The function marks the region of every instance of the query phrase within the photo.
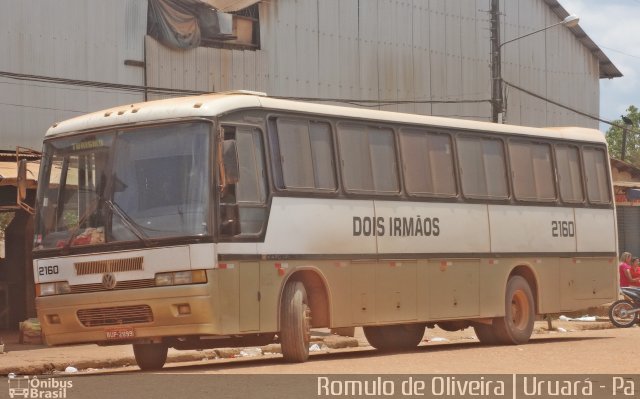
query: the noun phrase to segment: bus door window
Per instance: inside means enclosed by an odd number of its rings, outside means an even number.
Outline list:
[[[225,139],[236,139],[239,165],[239,178],[238,183],[226,186],[221,196],[221,233],[225,236],[252,236],[259,235],[263,230],[266,221],[267,211],[266,175],[264,163],[264,148],[260,131],[254,128],[246,127],[224,127]]]

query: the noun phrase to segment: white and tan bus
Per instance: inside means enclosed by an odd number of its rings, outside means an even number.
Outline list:
[[[87,115],[53,125],[46,134],[38,192],[34,255],[38,313],[48,345],[79,343],[131,344],[141,369],[162,368],[169,347],[180,349],[257,345],[278,340],[287,361],[304,361],[308,358],[310,329],[362,326],[371,345],[385,351],[416,347],[428,326],[454,330],[473,326],[481,343],[522,344],[529,340],[536,315],[576,310],[614,300],[617,295],[616,228],[606,144],[601,132],[582,128],[542,129],[287,101],[252,93],[232,93],[173,99],[129,105]]]

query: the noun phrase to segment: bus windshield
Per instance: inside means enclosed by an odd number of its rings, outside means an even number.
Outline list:
[[[44,147],[43,169],[40,177],[42,184],[38,192],[38,207],[35,249],[51,249],[131,241],[140,241],[146,244],[153,239],[177,237],[200,236],[210,234],[208,223],[209,195],[209,126],[206,122],[184,123],[80,135],[47,141]]]

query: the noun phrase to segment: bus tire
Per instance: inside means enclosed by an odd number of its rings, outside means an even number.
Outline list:
[[[530,287],[526,279],[521,276],[516,275],[511,277],[507,283],[505,298],[505,316],[493,320],[493,331],[499,343],[513,345],[525,344],[530,338],[533,331],[535,316],[535,312],[533,295]]]
[[[406,324],[404,325],[374,326],[364,326],[363,329],[365,337],[371,346],[382,351],[399,351],[410,350],[416,347],[421,342],[426,327],[422,324]]]
[[[168,346],[164,344],[153,344],[133,344],[133,349],[136,362],[139,368],[144,371],[151,370],[161,370],[167,360]]]
[[[473,326],[473,327],[477,337],[480,343],[487,345],[495,345],[499,343],[498,337],[496,335],[494,329],[492,325],[477,324]]]
[[[307,296],[305,288],[302,282],[296,281],[290,281],[285,286],[282,299],[280,315],[280,340],[282,353],[286,362],[303,362],[307,360],[309,356],[310,330],[311,322],[311,313],[308,304]]]

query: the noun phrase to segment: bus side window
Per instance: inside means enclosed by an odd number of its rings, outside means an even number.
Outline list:
[[[451,138],[448,134],[432,133],[417,129],[400,129],[400,142],[402,153],[402,163],[407,191],[412,195],[429,196],[441,196],[452,197],[457,195]]]
[[[555,183],[553,173],[553,166],[551,158],[551,148],[549,144],[528,141],[516,140],[509,141],[509,152],[512,175],[513,188],[516,199],[526,201],[552,201],[556,200]]]
[[[488,137],[464,136],[458,136],[456,140],[463,193],[466,197],[491,199],[505,199],[509,196],[506,175],[505,156],[502,140]]]
[[[380,194],[391,194],[398,193],[400,188],[397,173],[397,163],[395,150],[394,133],[390,128],[381,128],[357,124],[349,124],[345,123],[338,126],[338,138],[341,155],[342,170],[346,189],[350,191],[375,193]]]
[[[239,127],[234,130],[237,147],[240,170],[238,183],[226,189],[221,200],[222,212],[222,234],[229,236],[254,236],[261,233],[265,225],[267,212],[266,203],[266,174],[264,164],[264,148],[259,130],[247,127]],[[239,219],[239,231],[229,221]],[[230,135],[225,127],[225,137]]]
[[[585,173],[588,199],[591,203],[600,204],[607,204],[611,202],[607,172],[607,157],[603,149],[597,148],[587,147],[583,149],[583,162]]]
[[[582,175],[580,165],[579,151],[578,147],[569,145],[559,145],[555,146],[557,170],[561,197],[564,202],[580,203],[584,201],[584,196],[582,186]]]
[[[272,137],[277,143],[280,176],[276,177],[277,187],[283,189],[325,191],[335,191],[337,187],[335,175],[335,163],[333,157],[333,145],[330,124],[323,122],[318,122],[301,119],[278,118],[272,125],[273,133]]]

